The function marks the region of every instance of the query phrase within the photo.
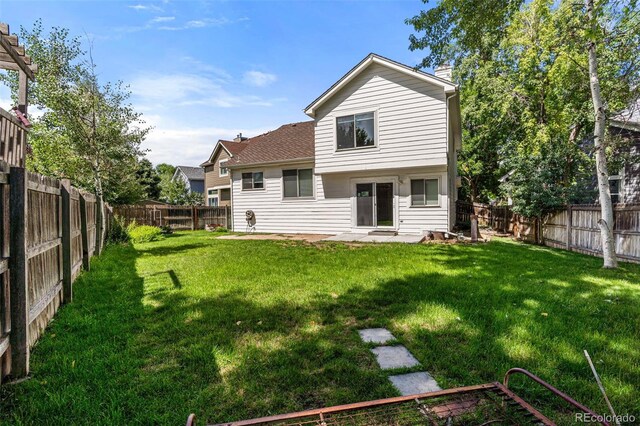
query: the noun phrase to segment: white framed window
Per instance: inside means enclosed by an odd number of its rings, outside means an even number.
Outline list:
[[[229,170],[226,166],[226,160],[220,160],[218,164],[219,168],[219,175],[220,177],[224,177],[229,175]]]
[[[283,198],[287,199],[294,198],[311,198],[314,196],[313,183],[313,172],[311,168],[306,169],[291,169],[282,171],[283,177]]]
[[[440,205],[439,198],[439,190],[440,186],[438,178],[427,178],[423,179],[411,179],[411,206],[426,207],[436,207]]]
[[[219,201],[218,190],[214,189],[208,189],[207,192],[207,206],[216,207],[220,206],[219,205]]]
[[[610,175],[609,178],[610,194],[612,203],[620,203],[624,201],[623,193],[624,175],[624,169],[619,174],[615,175]]]
[[[363,113],[341,116],[336,118],[336,151],[374,147],[376,146],[375,125],[375,112],[367,112]]]
[[[246,173],[242,173],[242,190],[247,190],[264,189],[263,172],[250,172]]]

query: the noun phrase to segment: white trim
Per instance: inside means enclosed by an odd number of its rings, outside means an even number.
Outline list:
[[[333,125],[333,139],[334,153],[352,152],[362,150],[375,150],[379,151],[379,146],[378,115],[379,107],[375,107],[374,109],[369,108],[361,109],[363,108],[358,109],[339,111],[334,110],[332,115]],[[373,113],[374,127],[374,145],[359,147],[355,146],[355,139],[354,142],[354,147],[348,148],[338,149],[337,132],[337,118],[353,115],[354,119],[354,127],[355,125],[355,116],[368,113]]]
[[[397,176],[386,176],[382,177],[374,177],[352,178],[350,179],[351,217],[351,222],[352,232],[357,233],[357,232],[377,230],[395,230],[399,229],[399,180]],[[360,183],[372,183],[374,187],[374,203],[373,214],[374,224],[377,220],[376,215],[376,204],[375,184],[380,183],[393,183],[393,226],[357,226],[357,206],[356,185]]]
[[[216,199],[217,201],[215,207],[218,207],[220,202],[219,193],[216,188],[207,188],[206,193],[206,206],[211,206],[210,202],[208,201],[211,199]],[[209,191],[215,191],[215,194],[209,194]]]
[[[296,167],[294,168],[284,168],[280,170],[281,199],[281,201],[285,202],[298,201],[316,201],[316,177],[315,172],[313,167]],[[284,170],[296,170],[298,174],[297,179],[297,189],[299,194],[299,170],[311,170],[312,185],[313,195],[309,196],[300,197],[299,195],[295,197],[284,197],[285,190],[284,185]]]
[[[324,94],[310,105],[303,111],[310,117],[315,117],[316,110],[337,92],[350,82],[371,64],[379,64],[407,75],[412,76],[420,80],[442,87],[446,93],[456,92],[457,86],[452,83],[448,83],[440,78],[413,69],[409,67],[403,66],[371,53],[366,59],[361,62],[358,66],[342,77],[342,79]]]
[[[231,187],[231,185],[220,185],[213,187],[207,189],[219,190],[222,189],[230,189]]]
[[[408,182],[409,186],[408,207],[412,209],[426,209],[441,208],[443,203],[442,179],[442,175],[436,175],[422,174],[420,175],[408,175],[406,178]],[[438,205],[413,205],[411,197],[411,180],[438,180]],[[426,201],[426,191],[425,193],[425,203]]]

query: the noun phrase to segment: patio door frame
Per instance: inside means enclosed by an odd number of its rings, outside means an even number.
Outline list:
[[[351,219],[353,232],[379,230],[397,230],[399,223],[399,184],[397,176],[389,176],[385,177],[363,178],[353,178],[350,180],[352,205]],[[373,202],[373,220],[374,226],[357,226],[357,220],[358,213],[357,210],[357,184],[366,184],[371,182],[374,191]],[[391,183],[393,187],[392,193],[393,211],[393,226],[377,226],[377,194],[376,183]]]

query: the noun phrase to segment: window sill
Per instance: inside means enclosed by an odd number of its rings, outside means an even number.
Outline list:
[[[283,197],[281,201],[284,202],[289,202],[308,201],[314,201],[317,199],[314,197]]]
[[[340,149],[336,148],[334,152],[336,153],[347,152],[352,152],[361,150],[365,150],[369,149],[378,148],[377,143],[376,145],[366,146],[350,148],[344,148]]]
[[[266,189],[264,188],[254,188],[250,189],[241,189],[241,192],[250,192],[259,191],[263,191]]]
[[[438,208],[442,206],[439,204],[437,205],[411,205],[410,208],[421,209],[425,209]]]

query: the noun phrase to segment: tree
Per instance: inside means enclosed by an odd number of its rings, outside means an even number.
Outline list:
[[[82,50],[80,39],[70,37],[67,29],[53,27],[48,34],[44,33],[41,21],[37,21],[31,31],[21,28],[21,37],[24,41],[27,52],[40,67],[35,81],[30,88],[30,103],[43,111],[42,117],[31,120],[34,124],[30,140],[33,150],[27,164],[34,171],[60,178],[69,178],[77,185],[96,194],[100,203],[104,200],[111,202],[139,197],[143,194],[136,178],[139,158],[144,154],[139,146],[150,129],[144,127],[140,116],[128,102],[130,92],[121,82],[100,84],[91,54]],[[10,73],[2,77],[16,95],[17,73]]]
[[[460,157],[459,170],[471,199],[487,199],[500,190],[507,190],[514,200],[514,209],[534,215],[541,216],[578,196],[579,183],[599,164],[604,166],[615,150],[604,132],[607,115],[625,108],[637,98],[640,85],[640,64],[637,53],[640,35],[639,11],[635,0],[626,3],[614,0],[596,2],[592,19],[586,19],[587,9],[567,0],[556,2],[551,0],[480,2],[473,0],[442,0],[435,7],[407,20],[419,34],[411,36],[410,49],[430,49],[420,66],[434,66],[446,61],[454,62],[454,76],[460,85],[463,126],[463,147]],[[595,119],[588,49],[597,60],[602,99],[599,121]],[[611,202],[608,193],[608,181],[599,165],[597,171],[601,189],[600,202],[604,209]],[[509,172],[510,177],[506,185],[497,185],[496,177]],[[600,145],[585,149],[585,140],[599,141]],[[612,249],[603,247],[603,253]]]
[[[148,159],[144,158],[138,162],[138,170],[136,171],[137,179],[140,185],[144,190],[146,198],[154,200],[159,200],[161,191],[160,182],[161,184],[161,176]]]
[[[203,205],[203,194],[189,191],[189,189],[186,182],[181,179],[175,179],[168,182],[162,189],[162,194],[161,199],[169,204],[178,205]]]

